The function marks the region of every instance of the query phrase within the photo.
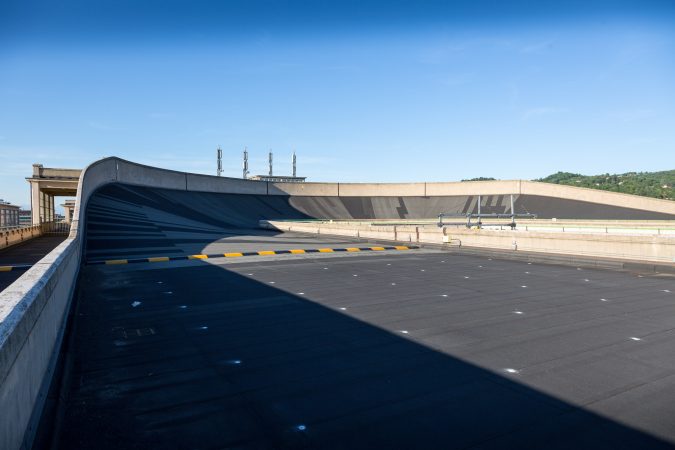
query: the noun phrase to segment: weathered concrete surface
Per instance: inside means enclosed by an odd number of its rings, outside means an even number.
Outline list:
[[[527,195],[534,195],[588,202],[600,204],[606,204],[629,208],[639,209],[670,214],[675,214],[675,201],[657,199],[633,195],[611,192],[595,189],[574,187],[547,183],[528,181],[521,181],[521,189],[520,194]]]
[[[84,170],[80,179],[73,223],[71,227],[71,236],[0,293],[0,410],[4,413],[0,422],[0,448],[10,450],[31,447],[61,343],[65,326],[65,320],[80,266],[81,242],[77,226],[81,222],[80,213],[92,193],[101,185],[117,180],[117,160],[107,159],[94,163]]]
[[[268,183],[269,189],[268,194],[273,195],[310,196],[329,197],[336,197],[340,195],[340,184],[336,183],[317,183],[308,182],[304,183]]]
[[[79,242],[69,238],[38,263],[16,282],[0,293],[0,409],[3,413],[0,422],[0,449],[17,449],[21,447],[30,447],[46,392],[45,380],[49,380],[57,357],[67,309],[71,298],[79,266]]]
[[[247,194],[266,195],[268,183],[264,182],[222,177],[215,177],[206,175],[192,174],[187,173],[186,175],[186,185],[185,190],[190,191],[215,192],[241,194]]]
[[[512,194],[517,195],[521,193],[521,180],[507,180],[503,181],[444,182],[426,183],[426,196],[465,195],[507,195]]]
[[[31,226],[1,231],[0,232],[0,250],[39,236],[42,234],[42,228],[38,225]]]
[[[675,263],[675,235],[625,235],[590,233],[568,233],[502,230],[454,228],[443,228],[423,226],[389,225],[373,225],[365,223],[269,221],[261,221],[261,226],[271,229],[328,235],[345,236],[417,243],[446,244],[450,245],[538,252],[567,254],[668,263]]]
[[[339,195],[342,197],[385,197],[390,196],[394,197],[405,196],[426,196],[426,183],[339,183]]]
[[[117,170],[117,182],[125,183],[135,185],[139,185],[152,186],[170,189],[182,190],[186,190],[186,173],[146,166],[121,160],[117,160],[118,169]]]

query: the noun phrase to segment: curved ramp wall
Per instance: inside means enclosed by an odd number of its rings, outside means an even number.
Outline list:
[[[94,193],[103,186],[113,183],[159,189],[166,189],[188,193],[234,194],[258,197],[282,196],[280,200],[291,208],[278,211],[294,211],[301,217],[336,218],[389,218],[433,216],[446,209],[465,211],[471,208],[477,194],[495,199],[511,194],[518,195],[518,202],[538,202],[542,207],[555,199],[577,206],[583,205],[590,212],[601,210],[605,214],[614,214],[618,211],[640,218],[675,219],[675,202],[666,201],[593,190],[523,181],[505,181],[450,183],[371,184],[317,183],[291,184],[262,182],[184,173],[141,165],[113,157],[95,162],[82,171],[70,237],[0,294],[0,409],[3,418],[0,422],[0,449],[30,448],[59,352],[82,257],[87,203]],[[494,201],[497,209],[504,204],[485,198],[487,202]],[[190,195],[186,195],[184,201],[190,201]],[[254,214],[250,219],[261,219]]]

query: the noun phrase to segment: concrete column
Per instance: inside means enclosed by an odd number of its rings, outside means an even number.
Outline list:
[[[68,204],[65,204],[61,206],[65,207],[64,208],[65,222],[69,224],[70,224],[72,220],[73,211],[74,207]]]
[[[31,207],[32,225],[39,225],[41,221],[40,219],[41,215],[40,213],[41,197],[39,188],[39,184],[35,182],[30,182],[31,194]]]
[[[39,191],[39,199],[40,197],[39,206],[39,223],[43,223],[45,220],[45,215],[46,205],[45,207],[46,198],[45,193],[41,191]]]
[[[54,222],[55,218],[54,195],[48,195],[49,204],[48,208],[48,217],[49,217],[48,221],[50,222]]]

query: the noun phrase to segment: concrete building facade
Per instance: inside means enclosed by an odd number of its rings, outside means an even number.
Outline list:
[[[0,228],[11,227],[19,227],[19,213],[20,207],[0,199]]]

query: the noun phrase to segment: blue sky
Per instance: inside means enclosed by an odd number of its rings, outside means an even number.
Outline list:
[[[563,2],[355,2],[243,1],[239,2],[109,1],[17,2],[10,0],[0,5],[0,197],[24,206],[29,203],[27,182],[33,161],[56,167],[82,167],[100,157],[114,155],[156,166],[203,173],[215,173],[215,147],[223,147],[225,176],[241,176],[241,150],[248,145],[252,173],[265,173],[268,148],[275,152],[275,173],[290,173],[290,154],[297,149],[300,174],[314,181],[441,181],[483,176],[532,179],[561,170],[588,174],[675,169],[675,4],[663,1]]]

